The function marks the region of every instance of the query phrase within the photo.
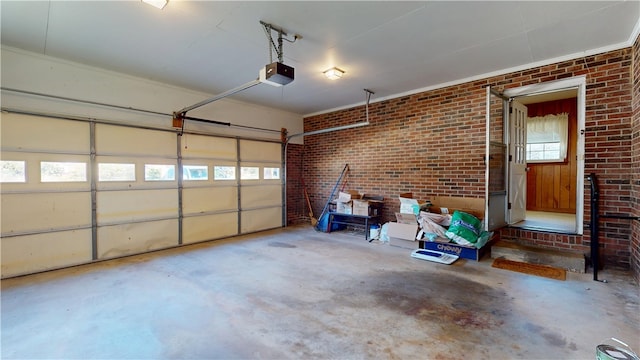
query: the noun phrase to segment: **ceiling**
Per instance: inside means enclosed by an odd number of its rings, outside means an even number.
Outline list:
[[[17,1],[1,0],[1,41],[3,45],[195,90],[213,95],[225,92],[256,80],[261,68],[272,61],[277,61],[277,54],[269,49],[268,38],[260,20],[282,28],[291,41],[297,33],[303,37],[293,43],[283,42],[284,63],[295,69],[295,81],[281,87],[261,84],[235,94],[232,98],[286,110],[304,115],[361,104],[366,100],[365,88],[374,92],[371,101],[387,98],[519,68],[630,46],[639,32],[640,1],[558,1],[540,2],[382,1],[284,1],[231,2],[172,0],[162,11],[139,1]],[[325,78],[321,72],[335,66],[346,71],[342,79],[333,81]]]

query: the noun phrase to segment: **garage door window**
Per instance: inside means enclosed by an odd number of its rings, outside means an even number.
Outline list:
[[[87,164],[83,162],[46,162],[42,161],[40,166],[41,174],[41,182],[83,182],[87,181]]]
[[[214,166],[214,180],[235,180],[236,178],[236,168],[232,166]]]
[[[259,175],[259,167],[241,167],[241,180],[257,180],[260,178]]]
[[[135,181],[135,164],[123,163],[98,163],[98,181]]]
[[[280,168],[266,167],[263,170],[263,178],[266,179],[280,179]]]
[[[183,180],[204,181],[208,180],[208,167],[205,165],[183,165]]]
[[[145,164],[145,181],[175,181],[175,165],[157,164]]]
[[[0,162],[1,169],[0,174],[0,182],[5,183],[22,183],[26,182],[26,176],[25,161],[6,161],[4,160]]]

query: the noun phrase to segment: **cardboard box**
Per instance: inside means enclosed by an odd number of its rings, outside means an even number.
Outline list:
[[[348,190],[344,192],[339,192],[339,196],[338,197],[337,202],[348,202],[355,199],[361,199],[361,195],[356,191],[352,190]]]
[[[354,215],[358,215],[367,216],[371,215],[370,210],[370,205],[368,200],[367,200],[355,199],[357,200],[353,200],[353,204],[352,206]]]
[[[400,213],[418,215],[421,210],[427,210],[430,205],[428,201],[420,201],[412,197],[412,193],[403,193],[405,194],[400,194],[399,198],[400,202]]]
[[[424,241],[422,248],[432,250],[443,252],[449,254],[457,255],[462,258],[479,261],[480,259],[490,247],[489,243],[479,249],[474,247],[464,246],[454,243],[450,242],[432,241],[434,242]]]
[[[348,214],[352,214],[353,213],[352,202],[353,201],[343,202],[338,201],[336,204],[336,213]]]
[[[388,223],[387,234],[390,240],[390,245],[397,246],[410,249],[415,249],[419,248],[420,242],[416,240],[416,235],[419,228],[417,223],[411,224],[405,224],[393,222]]]
[[[420,248],[419,245],[419,241],[412,241],[396,238],[390,238],[389,244],[392,246],[398,247],[411,250],[415,250]]]
[[[456,210],[465,212],[473,215],[480,219],[484,219],[484,211],[485,203],[483,198],[473,198],[438,196],[430,198],[432,205],[429,209],[430,212],[444,214],[453,214]],[[462,258],[479,261],[486,251],[487,252],[493,239],[489,240],[489,242],[479,249],[473,246],[464,246],[449,241],[449,239],[439,237],[434,241],[422,241],[422,248],[430,250],[440,251],[446,253],[460,256]]]
[[[416,237],[418,230],[418,224],[404,224],[393,222],[389,222],[387,231],[389,238],[395,238],[407,240],[412,241],[416,241]]]
[[[379,216],[384,205],[384,197],[380,195],[376,195],[362,194],[362,200],[367,200],[368,204],[368,216]]]
[[[349,215],[353,214],[353,199],[360,199],[361,195],[356,191],[352,190],[348,190],[343,192],[339,192],[338,198],[333,201],[336,205],[335,213],[347,214]]]
[[[416,224],[417,222],[417,217],[413,214],[409,214],[397,213],[395,214],[397,223],[404,224]]]
[[[432,206],[428,207],[430,212],[442,214],[452,214],[457,210],[466,212],[475,216],[480,219],[484,219],[485,203],[483,198],[450,197],[447,196],[438,196],[430,198]]]

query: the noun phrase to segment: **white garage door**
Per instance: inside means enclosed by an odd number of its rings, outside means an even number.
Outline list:
[[[2,114],[2,239],[2,278],[112,258],[274,228],[282,226],[283,190],[281,143],[192,134],[177,135],[174,131],[155,130],[115,125],[9,114]]]
[[[104,259],[144,252],[178,245],[178,225],[179,221],[177,167],[177,142],[175,134],[164,131],[158,131],[103,124],[95,124],[95,147],[97,170],[96,216],[97,230],[97,259]]]
[[[90,145],[90,124],[80,122],[24,116],[3,113],[1,120],[2,161],[1,230],[2,276],[34,272],[92,261],[92,231]]]
[[[183,160],[183,195],[182,200],[184,221],[182,229],[183,243],[192,243],[208,240],[213,237],[220,238],[238,234],[238,201],[239,197],[237,175],[237,139],[221,138],[199,135],[183,134],[181,141],[181,149]]]
[[[240,206],[242,210],[241,217],[241,232],[245,233],[278,227],[282,225],[282,208],[283,202],[282,198],[281,171],[281,144],[244,140],[240,140],[240,189],[241,197]]]

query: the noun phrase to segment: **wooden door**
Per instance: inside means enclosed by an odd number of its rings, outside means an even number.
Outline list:
[[[527,210],[569,213],[576,213],[576,186],[578,162],[577,155],[577,98],[571,98],[527,105],[529,117],[543,116],[551,114],[568,113],[568,137],[567,156],[565,161],[541,163],[528,163],[530,170],[527,174]]]

